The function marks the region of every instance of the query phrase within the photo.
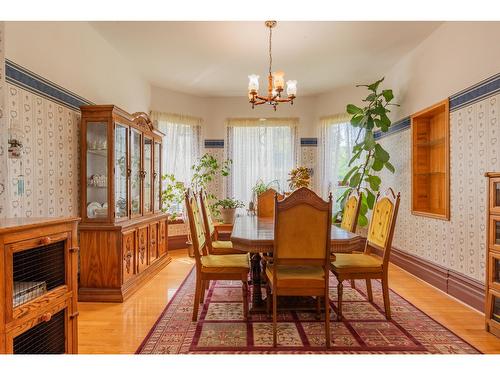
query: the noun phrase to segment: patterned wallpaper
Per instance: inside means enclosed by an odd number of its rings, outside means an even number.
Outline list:
[[[8,137],[6,116],[5,115],[5,65],[4,42],[4,22],[0,20],[0,218],[7,216],[6,201],[7,191],[6,193],[7,179],[7,161],[6,156],[8,144],[7,141]]]
[[[500,94],[496,94],[452,111],[450,115],[450,221],[446,221],[411,215],[411,131],[407,129],[381,139],[382,145],[390,152],[392,161],[397,171],[394,175],[386,171],[381,175],[384,187],[392,187],[397,191],[401,191],[401,203],[394,240],[394,246],[408,253],[415,255],[483,282],[485,276],[486,212],[486,180],[483,174],[487,171],[500,171],[499,145],[500,125]]]
[[[11,128],[18,128],[22,134],[23,154],[22,159],[8,159],[9,181],[9,213],[10,217],[62,216],[79,215],[79,183],[79,112],[53,101],[11,84],[7,84],[7,115]]]

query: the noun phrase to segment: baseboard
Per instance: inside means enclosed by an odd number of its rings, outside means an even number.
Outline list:
[[[169,236],[168,239],[168,249],[171,250],[182,249],[187,247],[186,243],[188,239],[186,235],[177,235],[173,236]]]
[[[479,311],[484,312],[485,298],[484,284],[478,281],[466,276],[409,253],[403,251],[397,248],[393,247],[391,252],[390,259],[391,263],[396,265],[421,279]],[[373,251],[378,255],[383,254],[379,251]]]

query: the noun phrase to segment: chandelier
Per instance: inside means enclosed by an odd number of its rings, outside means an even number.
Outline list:
[[[272,72],[272,29],[276,26],[277,22],[275,21],[266,21],[265,25],[269,30],[269,66],[268,79],[267,96],[262,96],[258,94],[259,86],[259,75],[253,74],[248,76],[249,80],[248,91],[249,102],[251,103],[253,109],[256,105],[267,104],[272,105],[275,111],[279,103],[288,102],[293,105],[293,100],[295,99],[297,90],[297,80],[289,80],[285,83],[287,84],[286,93],[287,97],[282,97],[282,93],[284,90],[284,72],[280,71]]]

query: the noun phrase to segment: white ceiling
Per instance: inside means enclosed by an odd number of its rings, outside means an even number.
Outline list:
[[[247,76],[252,73],[261,75],[261,87],[265,86],[265,79],[268,69],[268,31],[263,22],[91,22],[92,26],[126,59],[130,61],[140,75],[153,85],[200,96],[245,96],[248,81]],[[284,70],[286,79],[298,79],[298,95],[315,95],[329,91],[337,87],[371,82],[387,72],[398,60],[415,47],[439,26],[439,22],[287,22],[279,22],[273,33],[273,70]]]

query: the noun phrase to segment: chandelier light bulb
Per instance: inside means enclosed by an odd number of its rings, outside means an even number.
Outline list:
[[[286,82],[287,86],[287,94],[290,98],[291,96],[295,97],[297,93],[297,81],[295,80],[289,80]]]
[[[252,74],[248,76],[249,80],[248,89],[249,91],[253,91],[257,92],[259,88],[259,76],[260,75]]]
[[[282,71],[278,71],[273,73],[273,80],[274,88],[277,90],[283,90],[284,86],[284,72]]]

